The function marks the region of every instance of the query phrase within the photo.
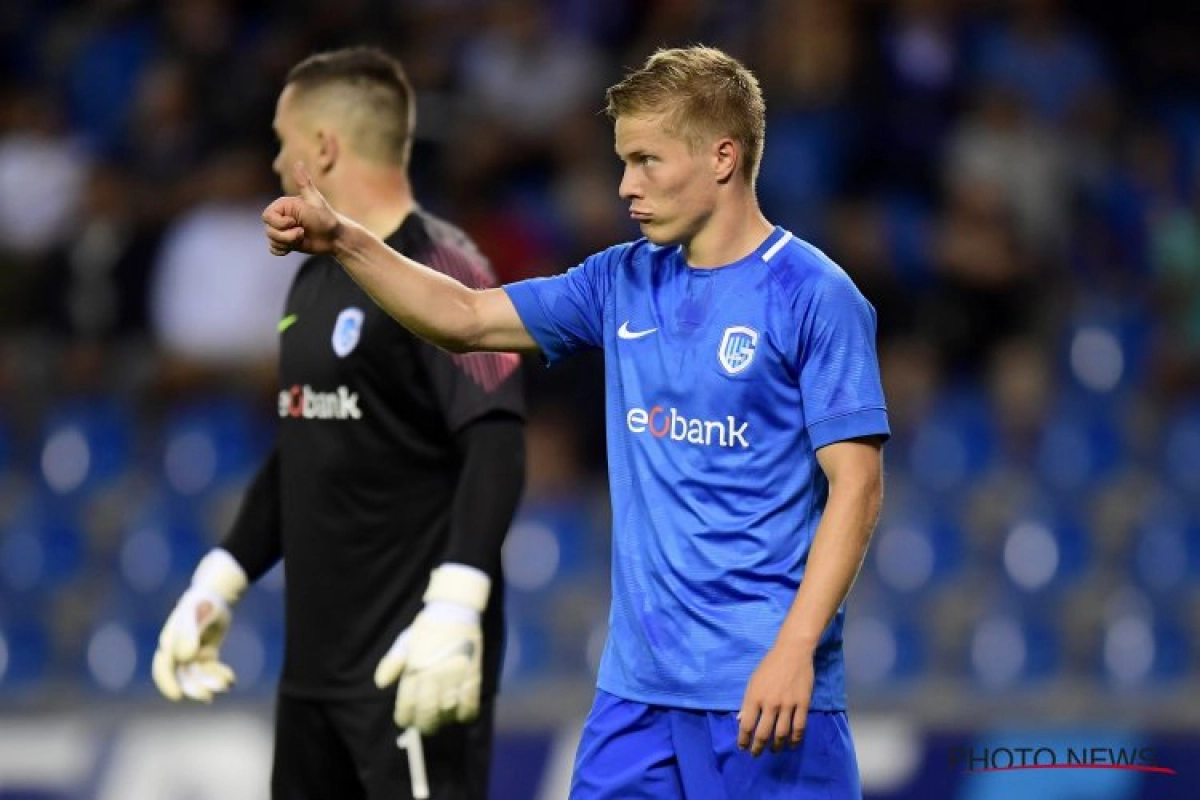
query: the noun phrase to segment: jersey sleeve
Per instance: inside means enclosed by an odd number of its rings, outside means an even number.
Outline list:
[[[801,317],[799,352],[799,376],[805,420],[814,450],[838,441],[874,435],[890,436],[875,344],[876,328],[876,311],[841,270],[819,279],[809,298],[807,312]]]
[[[623,245],[594,255],[561,275],[525,280],[504,286],[526,328],[539,347],[547,362],[551,364],[582,350],[602,347],[604,335],[604,312],[612,281],[612,271]]]
[[[249,580],[254,582],[282,558],[280,497],[280,460],[277,444],[248,487],[232,527],[219,545],[228,551],[245,571]]]

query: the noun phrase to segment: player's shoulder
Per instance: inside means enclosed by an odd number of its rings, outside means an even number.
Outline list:
[[[588,257],[587,261],[597,266],[610,267],[633,263],[647,256],[653,246],[645,238],[618,243],[599,251]]]
[[[404,254],[473,288],[490,288],[497,284],[496,278],[490,263],[467,233],[457,226],[424,209],[416,209],[407,219],[390,243]]]
[[[767,262],[773,278],[784,296],[794,303],[810,303],[820,299],[834,297],[845,300],[861,299],[862,295],[847,272],[820,248],[788,232],[779,249]]]

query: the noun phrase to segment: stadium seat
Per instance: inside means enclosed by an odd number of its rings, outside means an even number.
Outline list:
[[[1200,577],[1200,523],[1194,513],[1180,503],[1167,503],[1154,506],[1138,525],[1131,544],[1131,551],[1125,560],[1132,583],[1159,603],[1173,603],[1196,585]]]
[[[962,490],[991,467],[996,456],[997,435],[986,398],[974,388],[960,387],[943,393],[914,431],[907,459],[908,472],[915,482],[928,491],[940,494],[949,494]]]
[[[246,398],[231,394],[223,397],[200,399],[177,407],[169,413],[160,434],[161,456],[160,469],[169,488],[180,496],[191,497],[201,496],[233,479],[241,478],[258,465],[266,449],[266,438],[256,422],[253,404]]]
[[[39,471],[42,484],[53,497],[75,499],[125,473],[132,465],[134,422],[128,410],[113,397],[69,401],[49,412],[46,416],[38,449]]]
[[[36,619],[29,618],[17,619],[0,617],[0,693],[26,692],[46,679],[50,649],[45,629]]]
[[[883,223],[888,252],[897,272],[906,285],[919,286],[927,282],[931,273],[930,255],[933,224],[933,215],[925,202],[917,197],[895,195],[888,198],[884,205]]]
[[[578,495],[552,499],[541,499],[523,503],[506,539],[504,551],[505,572],[510,587],[519,591],[534,593],[551,588],[561,582],[573,580],[592,569],[597,561],[607,563],[589,550],[596,538],[589,504]]]
[[[889,498],[869,549],[866,569],[874,573],[884,587],[899,594],[917,593],[933,587],[960,569],[964,560],[962,534],[948,504],[921,492],[910,492],[901,488],[893,495],[889,486]]]
[[[1162,459],[1161,463],[1164,475],[1169,484],[1184,492],[1191,493],[1193,499],[1200,497],[1200,402],[1180,409],[1174,413],[1165,425],[1162,443]]]
[[[1111,417],[1085,399],[1075,397],[1062,403],[1047,422],[1037,446],[1035,457],[1035,469],[1040,482],[1050,490],[1067,495],[1080,495],[1111,475],[1121,465],[1126,454],[1122,434]]]
[[[1071,584],[1085,573],[1090,565],[1090,550],[1087,531],[1070,510],[1047,494],[1030,500],[1025,508],[1017,510],[1007,527],[1002,544],[1001,557],[1002,569],[1008,585],[1017,595],[1039,602],[1041,598]]]
[[[125,532],[118,554],[118,571],[124,588],[139,596],[159,593],[176,594],[186,585],[188,577],[207,548],[205,538],[192,518],[186,504],[172,502],[167,498],[160,497],[149,501]]]
[[[129,695],[147,691],[150,687],[150,667],[157,642],[158,628],[148,623],[134,622],[130,614],[102,613],[87,635],[84,667],[85,685],[103,695]]]
[[[1189,674],[1190,647],[1187,634],[1170,611],[1161,609],[1153,613],[1123,613],[1114,615],[1106,622],[1099,655],[1101,673],[1109,684],[1120,689],[1154,690],[1182,679]]]
[[[520,618],[510,613],[508,617],[501,683],[502,687],[510,687],[528,683],[548,675],[550,660],[550,645],[547,639],[545,627]]]
[[[971,677],[980,687],[990,691],[1003,691],[1017,689],[1036,684],[1055,675],[1060,663],[1060,644],[1057,632],[1041,614],[1015,612],[1010,609],[999,609],[978,620],[971,637],[969,657]]]
[[[1085,298],[1079,302],[1075,317],[1064,331],[1063,363],[1061,373],[1069,378],[1068,390],[1080,393],[1094,406],[1111,404],[1137,386],[1144,376],[1149,342],[1149,324],[1145,313],[1131,300],[1119,306],[1107,299]]]
[[[4,476],[13,466],[14,457],[11,431],[7,420],[0,416],[0,476]]]
[[[852,687],[883,691],[901,688],[913,679],[921,675],[927,659],[925,633],[922,628],[906,615],[883,607],[856,608],[848,616],[844,631],[847,677]]]
[[[70,509],[57,509],[44,503],[30,504],[0,536],[0,592],[17,595],[49,593],[76,577],[86,564],[85,548],[78,526]]]

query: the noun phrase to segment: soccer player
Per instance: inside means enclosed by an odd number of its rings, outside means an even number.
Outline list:
[[[286,570],[286,651],[278,694],[272,788],[274,798],[485,798],[503,632],[500,551],[519,499],[524,473],[523,391],[515,354],[455,355],[426,343],[391,320],[329,256],[314,256],[301,265],[281,319],[279,426],[275,448],[251,484],[233,528],[219,547],[205,556],[162,631],[152,675],[164,696],[206,701],[234,680],[218,653],[232,607],[247,586],[283,558]],[[274,165],[287,192],[299,190],[286,166],[302,159],[312,171],[311,181],[359,228],[472,291],[495,285],[489,265],[462,232],[416,206],[406,174],[414,127],[414,96],[401,66],[379,50],[355,48],[314,55],[293,68],[279,98],[273,125],[281,146]],[[406,729],[399,750],[396,724]],[[383,689],[399,677],[398,691]]]
[[[882,498],[881,447],[889,432],[876,355],[874,311],[843,271],[821,252],[763,217],[753,189],[764,141],[764,102],[756,79],[736,60],[713,48],[661,50],[607,92],[607,110],[615,124],[615,149],[625,168],[619,191],[645,238],[602,251],[562,275],[474,291],[397,253],[326,203],[299,165],[296,169],[299,196],[276,199],[262,214],[272,252],[331,253],[391,315],[418,334],[452,351],[538,351],[552,363],[584,348],[604,348],[609,461],[613,511],[613,602],[596,695],[576,758],[572,798],[850,798],[860,796],[857,765],[847,722],[842,643],[843,605],[866,550]]]

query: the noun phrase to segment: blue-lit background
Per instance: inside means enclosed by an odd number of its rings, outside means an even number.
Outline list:
[[[880,312],[880,354],[895,435],[888,446],[886,510],[852,600],[846,638],[852,703],[869,796],[985,796],[910,753],[898,739],[949,746],[1000,726],[1169,738],[1180,754],[1200,751],[1200,542],[1200,14],[1191,2],[1097,4],[1062,0],[745,0],[552,0],[52,1],[13,0],[0,13],[0,730],[0,797],[115,797],[244,796],[126,775],[119,749],[96,750],[91,733],[115,730],[133,738],[146,719],[216,747],[203,725],[245,714],[260,761],[281,645],[280,570],[269,575],[238,608],[226,649],[241,682],[216,710],[179,714],[156,696],[147,674],[158,629],[201,554],[222,536],[273,431],[275,327],[294,265],[268,256],[257,215],[277,191],[271,174],[273,101],[289,66],[316,49],[374,42],[402,58],[420,95],[413,175],[421,203],[465,227],[507,280],[558,272],[599,248],[634,235],[616,193],[619,170],[601,108],[603,89],[659,45],[712,42],[743,58],[762,79],[770,117],[759,195],[770,218],[824,248],[849,271]],[[559,765],[588,703],[607,612],[608,543],[600,362],[589,357],[549,372],[531,362],[530,476],[526,501],[506,547],[510,618],[497,797],[556,796]],[[1166,784],[1134,783],[1089,796],[1172,796]],[[892,787],[881,779],[900,763],[925,764]],[[70,747],[53,731],[68,722],[86,730]],[[39,731],[65,749],[32,747]],[[247,777],[244,797],[266,795]],[[508,779],[525,763],[534,777]]]

